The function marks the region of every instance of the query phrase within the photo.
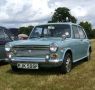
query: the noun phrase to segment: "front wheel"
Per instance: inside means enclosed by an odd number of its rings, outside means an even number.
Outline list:
[[[70,53],[66,53],[61,67],[61,72],[62,74],[65,73],[63,74],[70,72],[72,67],[72,57]]]

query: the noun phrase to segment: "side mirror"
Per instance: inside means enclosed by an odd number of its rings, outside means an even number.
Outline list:
[[[62,40],[65,40],[69,35],[69,33],[68,32],[64,32],[66,33],[62,35]]]
[[[67,38],[65,34],[62,35],[62,40],[65,40]]]

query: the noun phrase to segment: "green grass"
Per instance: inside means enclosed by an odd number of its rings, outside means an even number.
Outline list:
[[[82,61],[78,63],[76,63],[74,67],[70,73],[64,75],[63,73],[63,75],[59,74],[57,70],[55,69],[51,70],[50,68],[49,70],[45,69],[33,71],[29,70],[24,70],[20,72],[12,72],[10,65],[1,65],[0,68],[0,90],[95,90],[95,60],[94,62],[95,54],[95,40],[92,40],[92,49],[93,51],[91,57],[91,61],[87,62],[86,61]]]

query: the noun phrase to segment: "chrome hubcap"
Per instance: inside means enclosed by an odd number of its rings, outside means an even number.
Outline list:
[[[71,59],[72,58],[68,57],[66,63],[67,72],[69,72],[71,69]]]

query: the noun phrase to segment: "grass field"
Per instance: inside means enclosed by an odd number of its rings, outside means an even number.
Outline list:
[[[20,72],[12,72],[10,66],[11,65],[1,65],[0,68],[0,90],[95,90],[95,58],[94,60],[95,56],[95,40],[92,40],[92,49],[93,51],[91,57],[91,61],[88,62],[84,61],[79,62],[74,65],[74,67],[70,73],[64,75],[64,74],[62,75],[57,72],[57,70],[53,69],[54,70],[49,69],[51,70],[44,69],[33,71],[27,70],[29,71],[24,70]]]

